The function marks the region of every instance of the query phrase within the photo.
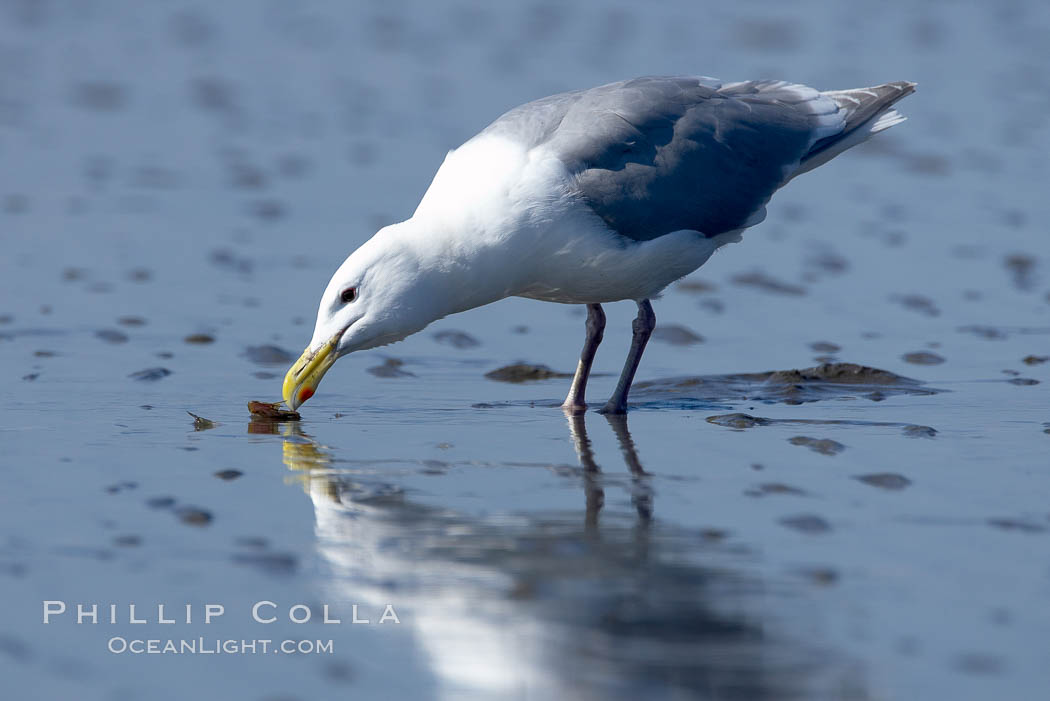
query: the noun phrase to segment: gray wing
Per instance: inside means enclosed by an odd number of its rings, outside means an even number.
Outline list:
[[[648,240],[676,230],[691,229],[710,237],[758,222],[772,193],[789,179],[816,143],[824,147],[847,130],[847,110],[839,101],[808,87],[772,81],[721,84],[715,79],[694,77],[645,77],[545,98],[511,110],[481,133],[511,137],[531,148],[541,146],[551,149],[575,175],[579,194],[612,229],[633,240]]]

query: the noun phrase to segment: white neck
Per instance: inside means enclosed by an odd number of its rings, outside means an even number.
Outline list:
[[[515,268],[507,263],[512,253],[501,243],[499,234],[487,231],[476,231],[479,235],[466,235],[449,221],[418,215],[387,228],[375,236],[387,246],[396,248],[412,261],[416,271],[413,285],[417,295],[425,299],[423,312],[433,320],[488,304],[516,294],[522,286],[519,280],[509,277],[507,271]]]

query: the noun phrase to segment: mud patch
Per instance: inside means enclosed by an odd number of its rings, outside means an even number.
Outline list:
[[[121,344],[125,343],[129,340],[127,335],[120,331],[112,329],[103,329],[95,332],[95,336],[106,343],[115,344]]]
[[[758,426],[785,425],[820,425],[874,427],[900,427],[902,435],[915,438],[921,437],[932,438],[938,434],[937,430],[928,426],[896,422],[885,422],[854,420],[812,419],[776,419],[754,416],[742,413],[707,416],[706,422],[738,430],[742,430]]]
[[[907,294],[903,295],[892,295],[890,300],[904,307],[905,309],[931,317],[935,317],[939,316],[941,312],[934,302],[930,298],[917,294]]]
[[[911,364],[922,365],[938,365],[945,362],[945,358],[935,353],[924,351],[918,351],[904,354],[901,359]]]
[[[1050,326],[988,326],[980,324],[973,324],[966,326],[959,326],[956,331],[962,334],[968,334],[991,341],[1000,341],[1012,335],[1025,336],[1040,336],[1050,334]]]
[[[987,520],[988,526],[1001,530],[1028,533],[1041,533],[1047,530],[1046,526],[1041,524],[1023,520],[1011,518],[992,518]]]
[[[201,527],[209,525],[213,519],[212,514],[204,509],[190,506],[182,507],[175,510],[175,514],[182,523],[189,525]]]
[[[782,495],[805,496],[807,493],[803,490],[785,484],[777,483],[763,483],[754,488],[746,490],[744,494],[750,497],[762,497],[770,495]]]
[[[573,374],[556,371],[544,365],[539,365],[520,363],[502,367],[484,374],[486,378],[497,381],[512,383],[520,383],[543,380],[554,378],[572,378]]]
[[[932,438],[936,436],[938,432],[937,430],[929,426],[919,425],[906,425],[902,430],[903,435],[914,438]]]
[[[793,445],[809,447],[809,449],[822,455],[833,456],[845,450],[845,446],[842,444],[830,439],[819,439],[807,436],[796,436],[789,439],[789,442]]]
[[[929,387],[920,381],[875,368],[845,362],[825,364],[807,369],[724,375],[677,377],[636,383],[632,389],[631,397],[634,403],[673,402],[677,404],[694,403],[758,401],[768,403],[784,403],[794,405],[822,400],[867,398],[876,401],[895,395],[932,395],[944,391]]]
[[[911,485],[912,481],[902,475],[894,473],[875,473],[857,476],[853,479],[855,479],[867,485],[891,491],[899,491],[904,489]]]
[[[138,381],[158,381],[172,374],[172,371],[162,367],[154,367],[145,369],[129,374],[129,377]]]
[[[1014,286],[1018,289],[1025,292],[1030,291],[1035,288],[1035,275],[1036,259],[1030,255],[1024,254],[1013,254],[1007,256],[1004,260],[1004,265],[1011,276]]]
[[[735,413],[731,414],[721,415],[707,417],[706,421],[710,423],[736,429],[744,429],[759,426],[769,425],[776,422],[773,420],[761,417],[757,417],[741,413]]]

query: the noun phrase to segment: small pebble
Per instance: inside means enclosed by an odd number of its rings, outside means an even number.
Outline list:
[[[924,351],[918,351],[905,354],[901,358],[906,362],[918,365],[937,365],[945,362],[945,358],[935,353]]]
[[[149,508],[158,509],[163,509],[170,508],[175,505],[176,501],[173,497],[165,496],[161,496],[157,497],[152,497],[146,500],[146,504]]]
[[[855,477],[858,481],[871,486],[893,491],[899,491],[911,485],[912,481],[901,475],[894,473],[875,473]]]
[[[769,419],[761,417],[757,417],[741,413],[734,413],[730,414],[711,416],[706,418],[706,422],[736,429],[744,429],[759,426],[769,425],[771,423]]]
[[[811,514],[804,514],[794,516],[784,517],[778,520],[780,524],[793,530],[808,534],[823,534],[831,531],[831,526],[826,520],[819,516]]]
[[[176,510],[176,514],[180,520],[187,525],[200,526],[208,525],[213,519],[212,514],[205,510],[199,508],[186,506],[188,507],[181,507]]]
[[[830,342],[823,341],[820,341],[809,344],[810,349],[816,352],[823,353],[838,353],[842,348],[838,345]]]
[[[152,368],[149,368],[132,373],[128,376],[131,378],[140,381],[157,381],[172,374],[172,371],[162,367],[156,367]]]
[[[128,336],[122,332],[110,329],[104,329],[95,332],[96,337],[110,344],[122,344],[128,342]]]

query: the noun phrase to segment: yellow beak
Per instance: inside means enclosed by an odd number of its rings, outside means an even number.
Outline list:
[[[318,385],[325,374],[338,358],[334,351],[343,332],[336,334],[326,342],[314,353],[308,347],[286,374],[283,385],[283,400],[293,411],[315,394]]]

